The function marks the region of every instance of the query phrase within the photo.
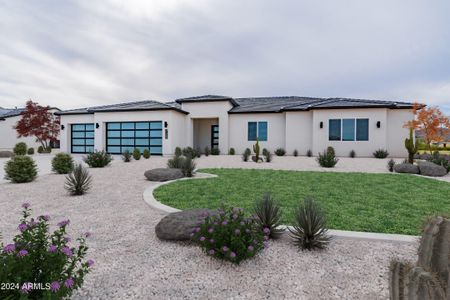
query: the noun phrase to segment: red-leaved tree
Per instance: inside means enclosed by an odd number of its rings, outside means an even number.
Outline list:
[[[18,137],[27,137],[32,136],[36,137],[36,141],[40,143],[46,150],[49,146],[49,141],[55,141],[58,139],[60,123],[59,117],[54,116],[50,111],[50,106],[42,106],[31,100],[27,101],[25,110],[21,114],[21,119],[17,122],[15,127]]]

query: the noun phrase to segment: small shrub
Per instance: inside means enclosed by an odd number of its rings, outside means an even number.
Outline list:
[[[122,153],[122,160],[125,162],[130,162],[131,160],[132,155],[130,151],[128,149],[126,150]]]
[[[85,157],[83,159],[86,164],[93,168],[102,168],[108,165],[109,165],[112,160],[112,158],[110,154],[105,152],[106,151],[97,151],[90,153]]]
[[[74,164],[73,159],[71,155],[66,153],[59,153],[55,155],[55,156],[52,160],[52,171],[56,172],[58,174],[65,174],[69,173],[73,170],[74,166]]]
[[[181,169],[182,167],[183,162],[184,158],[183,156],[174,156],[174,157],[168,160],[167,164],[168,168],[174,168]]]
[[[270,238],[274,238],[275,239],[280,237],[284,231],[281,227],[281,221],[282,213],[281,209],[279,205],[275,200],[270,193],[265,193],[262,198],[256,200],[254,206],[253,211],[256,218],[256,222],[258,225],[260,230],[262,231],[266,230],[266,233],[268,233]]]
[[[267,162],[271,162],[273,157],[273,155],[270,151],[266,149],[265,153],[263,153],[264,158],[265,156],[265,161]]]
[[[220,155],[220,149],[216,148],[212,148],[214,149],[211,149],[211,155]]]
[[[185,147],[187,148],[183,148],[182,153],[184,156],[188,157],[188,156],[192,158],[200,157],[201,156],[200,151],[196,150],[198,149],[194,149],[191,147]]]
[[[318,249],[324,249],[328,245],[331,238],[327,235],[326,222],[326,218],[324,213],[318,204],[313,199],[307,198],[301,203],[295,212],[295,221],[292,229],[288,227],[295,244],[301,248],[309,250]]]
[[[55,231],[50,232],[49,215],[44,215],[33,218],[28,203],[24,203],[22,215],[19,226],[20,233],[15,236],[12,243],[0,247],[0,260],[1,264],[0,275],[1,282],[17,284],[17,288],[9,289],[0,289],[0,299],[69,299],[73,292],[82,286],[85,276],[89,273],[94,261],[85,259],[87,252],[86,238],[91,234],[87,233],[77,239],[78,245],[71,243],[66,231],[69,220],[61,221]],[[44,288],[33,287],[33,283],[42,284]],[[49,287],[45,288],[46,283]]]
[[[150,151],[148,150],[150,149],[144,149],[143,153],[143,157],[146,159],[149,159],[151,155]]]
[[[28,148],[27,153],[29,155],[34,155],[35,152],[33,147],[29,147],[31,148]]]
[[[259,141],[260,140],[256,139],[256,143],[254,144],[252,148],[253,148],[253,152],[255,153],[255,155],[253,158],[252,156],[252,160],[256,162],[257,163],[261,160],[260,157],[260,148]]]
[[[196,166],[194,159],[189,156],[182,158],[182,164],[181,169],[185,177],[192,177]]]
[[[298,150],[295,149],[293,152],[293,156],[296,157],[298,156]]]
[[[262,153],[263,156],[266,156],[268,152],[269,152],[267,148],[263,148]]]
[[[248,148],[246,148],[242,156],[243,161],[246,162],[248,161],[251,154],[251,150]]]
[[[229,153],[227,154],[231,155],[235,155],[235,149],[234,148],[230,148],[229,151]]]
[[[44,153],[44,147],[43,146],[39,146],[37,150],[38,153],[40,154]]]
[[[205,147],[204,152],[205,156],[209,156],[211,153],[211,149],[210,151],[209,147]]]
[[[335,151],[333,147],[329,146],[328,146],[326,150],[327,154],[331,156],[335,157]]]
[[[446,168],[447,172],[450,172],[450,155],[443,155],[441,154],[437,151],[435,151],[427,160],[436,164],[439,165],[444,166],[442,167]]]
[[[134,156],[132,157],[136,160],[140,160],[141,156],[141,153],[139,149],[137,148],[135,148],[132,155]]]
[[[275,154],[278,156],[283,156],[287,153],[286,152],[283,148],[279,148],[275,150]]]
[[[387,150],[381,149],[377,149],[379,150],[376,150],[373,154],[374,157],[379,159],[383,159],[387,157],[389,154]]]
[[[182,151],[180,147],[176,147],[174,153],[175,156],[181,156],[182,155]]]
[[[350,159],[351,158],[355,158],[356,154],[354,150],[351,150],[349,154]]]
[[[20,142],[16,144],[13,150],[14,154],[17,155],[26,155],[27,153],[27,147],[26,143],[22,142]]]
[[[267,242],[268,236],[264,236],[253,218],[245,218],[243,210],[236,208],[228,209],[223,207],[215,214],[207,216],[205,220],[199,227],[195,228],[192,234],[192,240],[200,246],[206,254],[216,258],[226,260],[238,264],[243,260],[253,257],[267,245]]]
[[[15,183],[24,183],[33,181],[37,175],[37,169],[35,161],[31,157],[22,155],[18,155],[13,157],[8,161],[6,163],[4,168],[5,172],[5,179],[10,180]]]
[[[395,162],[393,159],[390,159],[387,164],[387,169],[388,167],[389,172],[393,172],[394,171],[394,167],[396,163]]]
[[[38,153],[40,154],[47,153],[51,153],[52,149],[50,146],[46,148],[42,147],[44,146],[39,146],[37,150]]]
[[[84,168],[82,164],[78,164],[71,173],[66,176],[65,189],[72,195],[82,195],[86,193],[91,187],[92,182],[92,178],[89,173],[88,169]]]
[[[306,152],[307,157],[312,157],[312,151],[311,150],[307,150],[307,154]]]
[[[320,166],[322,167],[331,168],[335,166],[339,160],[334,156],[334,151],[327,151],[330,149],[328,149],[323,152],[324,153],[319,153],[317,159],[316,159]]]

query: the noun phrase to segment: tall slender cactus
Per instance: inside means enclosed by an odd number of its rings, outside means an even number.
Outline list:
[[[407,149],[408,153],[408,161],[411,165],[414,161],[414,155],[417,153],[418,149],[418,145],[417,141],[418,140],[414,141],[413,134],[413,130],[414,129],[410,128],[409,136],[410,137],[405,139],[405,148]]]

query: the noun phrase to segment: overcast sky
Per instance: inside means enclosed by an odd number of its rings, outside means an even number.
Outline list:
[[[251,96],[292,95],[326,97],[348,97],[393,100],[418,101],[442,107],[450,115],[450,1],[379,1],[335,1],[276,1],[184,0],[110,1],[34,1],[0,0],[0,107],[23,106],[27,98],[64,109],[146,99],[169,101],[181,97],[209,94],[218,94],[236,97]]]

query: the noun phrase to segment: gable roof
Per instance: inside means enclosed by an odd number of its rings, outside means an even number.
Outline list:
[[[215,95],[201,95],[203,96],[198,96],[183,98],[176,99],[175,102],[180,104],[184,103],[203,102],[208,102],[225,101],[229,101],[233,106],[234,107],[238,105],[235,100],[231,97],[227,96]]]

